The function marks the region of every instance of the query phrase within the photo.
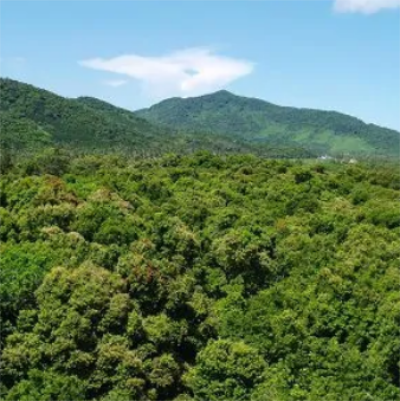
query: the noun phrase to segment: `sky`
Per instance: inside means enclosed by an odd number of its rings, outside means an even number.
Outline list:
[[[280,105],[335,110],[358,117],[365,121],[400,130],[400,0],[361,0],[181,1],[2,1],[0,5],[0,75],[29,83],[67,97],[93,96],[131,110],[143,108],[169,97],[191,97],[226,89],[238,95],[260,98]]]

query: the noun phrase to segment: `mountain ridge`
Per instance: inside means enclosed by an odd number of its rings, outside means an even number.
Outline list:
[[[276,105],[263,100],[240,96],[224,90],[198,97],[166,99],[148,108],[133,112],[93,97],[66,98],[35,86],[6,78],[0,78],[0,112],[2,128],[1,146],[19,150],[52,144],[72,147],[79,150],[123,151],[159,154],[167,152],[189,152],[194,150],[208,150],[218,152],[246,152],[272,157],[312,157],[324,154],[357,156],[398,156],[400,134],[396,131],[363,122],[357,118],[333,111],[323,111],[311,109],[299,109]]]
[[[196,97],[167,99],[146,109],[139,110],[135,113],[151,122],[167,126],[172,126],[182,129],[192,128],[223,134],[237,134],[251,141],[273,144],[281,143],[303,145],[318,152],[334,154],[342,153],[370,155],[375,154],[389,154],[395,157],[399,152],[400,133],[394,130],[365,122],[358,118],[341,112],[306,108],[300,108],[281,106],[259,99],[240,96],[224,90],[213,93]]]
[[[218,153],[251,153],[274,157],[309,157],[310,153],[304,149],[262,148],[250,145],[243,140],[222,135],[212,135],[194,130],[181,130],[152,123],[132,112],[115,106],[102,100],[90,97],[66,98],[35,86],[6,78],[0,78],[0,95],[1,149],[17,157],[23,154],[35,152],[44,147],[65,147],[75,152],[125,153],[138,156],[156,156],[166,153],[190,153],[197,150],[206,150]]]
[[[97,110],[75,99],[69,99],[32,85],[13,80],[1,78],[0,83],[0,91],[1,95],[0,110],[4,112],[12,113],[15,117],[30,120],[39,125],[52,136],[53,140],[58,143],[74,143],[80,146],[92,146],[94,142],[99,146],[113,146],[120,141],[134,143],[150,139],[158,134],[158,130],[151,123],[132,114],[132,118],[129,125],[121,122],[112,121],[112,117],[101,110]]]
[[[203,98],[209,98],[225,96],[225,97],[238,98],[245,100],[258,101],[271,106],[279,108],[284,108],[289,110],[310,111],[314,111],[326,113],[334,113],[344,117],[348,117],[355,119],[364,124],[369,126],[373,126],[398,132],[400,135],[400,131],[393,128],[378,124],[374,123],[369,123],[365,121],[361,118],[345,112],[332,109],[321,109],[310,107],[292,106],[288,106],[279,104],[266,100],[262,98],[242,95],[233,92],[225,89],[222,89],[217,91],[208,93],[202,95],[185,97],[175,96],[162,100],[148,107],[142,108],[136,110],[132,110],[133,113],[140,113],[143,111],[148,110],[156,106],[172,101],[176,101],[196,99]],[[81,97],[76,98],[78,99],[87,97],[86,96]],[[92,99],[97,99],[93,97]]]

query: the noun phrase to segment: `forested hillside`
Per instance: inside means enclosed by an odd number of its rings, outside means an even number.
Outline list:
[[[271,157],[289,158],[296,157],[316,157],[316,154],[301,146],[277,146],[253,144],[238,136],[206,133],[195,129],[186,129],[182,131],[171,127],[167,128],[151,123],[131,112],[94,98],[82,97],[75,99],[67,99],[45,90],[13,80],[0,78],[0,96],[1,150],[5,158],[18,158],[22,155],[35,153],[39,150],[48,147],[60,147],[67,148],[75,153],[101,153],[128,154],[135,157],[155,157],[171,151],[183,154],[199,150],[207,150],[217,153],[251,153]]]
[[[220,91],[213,94],[190,98],[174,98],[165,100],[160,103],[136,113],[152,122],[182,129],[195,129],[208,132],[236,135],[250,141],[278,146],[304,147],[321,155],[325,153],[337,156],[343,155],[384,156],[399,157],[400,133],[396,131],[365,123],[358,119],[338,112],[283,107],[257,99],[238,96],[226,91]]]
[[[320,164],[269,160],[246,155],[216,156],[203,151],[190,156],[168,155],[151,160],[136,161],[125,156],[73,155],[53,150],[19,162],[1,176],[0,208],[1,224],[1,398],[7,401],[55,401],[78,400],[109,401],[148,400],[241,401],[370,400],[391,401],[400,399],[399,381],[400,325],[399,251],[400,247],[399,180],[398,169],[331,163]],[[57,116],[38,110],[41,121],[59,121]],[[48,138],[35,126],[38,137]]]
[[[134,156],[158,156],[170,152],[185,154],[200,150],[207,150],[217,154],[238,153],[252,153],[260,156],[278,158],[314,158],[326,154],[345,158],[356,157],[383,159],[398,157],[400,136],[398,132],[363,123],[355,118],[336,113],[280,107],[260,100],[239,97],[224,91],[197,98],[182,99],[176,98],[167,100],[146,110],[134,113],[114,106],[98,99],[87,97],[68,99],[39,88],[13,80],[0,78],[0,112],[1,134],[0,144],[3,152],[18,157],[22,154],[35,152],[46,147],[63,147],[80,153],[122,153]]]
[[[8,79],[0,79],[0,88],[1,98],[0,107],[1,111],[7,113],[8,121],[11,115],[18,125],[20,120],[25,121],[30,121],[30,125],[38,127],[41,131],[45,131],[52,144],[65,145],[78,149],[95,150],[101,149],[123,151],[127,148],[135,149],[139,152],[147,147],[160,148],[168,136],[168,131],[154,126],[146,121],[133,115],[128,119],[113,113],[113,106],[110,105],[110,110],[90,107],[83,102],[72,99],[67,99],[33,86]],[[15,144],[14,138],[15,132],[24,137],[32,135],[28,127],[20,126],[17,131],[14,126],[12,131],[6,130],[6,137],[11,139],[10,148]]]

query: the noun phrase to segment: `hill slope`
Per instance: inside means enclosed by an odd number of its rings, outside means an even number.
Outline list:
[[[166,130],[155,126],[147,121],[130,113],[130,118],[121,118],[111,105],[107,108],[92,107],[79,99],[67,99],[45,90],[9,79],[0,79],[1,104],[0,104],[2,128],[8,127],[6,136],[1,135],[5,142],[9,138],[8,145],[14,146],[15,136],[20,136],[24,138],[24,144],[34,141],[38,129],[45,137],[47,143],[68,145],[84,149],[122,149],[127,148],[144,149],[150,146],[161,146],[158,142],[167,134]],[[30,142],[25,138],[30,137]]]
[[[314,157],[322,153],[360,155],[399,156],[399,132],[367,124],[357,119],[339,113],[281,107],[259,100],[240,97],[224,91],[196,98],[185,99],[175,98],[166,100],[148,109],[134,113],[95,98],[85,97],[74,99],[64,98],[48,91],[10,79],[0,79],[0,91],[1,147],[12,149],[14,153],[49,146],[66,146],[76,151],[124,152],[154,155],[170,152],[184,153],[202,149],[218,153],[245,152],[271,157]]]
[[[185,129],[189,128],[225,134],[238,135],[252,141],[280,145],[291,145],[304,146],[319,153],[376,155],[395,156],[399,155],[399,132],[371,124],[367,124],[356,118],[336,112],[278,106],[258,99],[237,96],[227,91],[221,91],[208,95],[186,99],[174,98],[163,101],[147,109],[139,110],[136,114],[152,122]]]
[[[152,123],[132,112],[91,97],[82,97],[75,99],[67,99],[45,90],[10,79],[0,79],[0,91],[1,95],[0,112],[2,133],[1,138],[1,147],[10,149],[16,153],[35,150],[48,146],[65,146],[75,151],[125,152],[149,155],[157,155],[167,152],[187,153],[196,150],[208,150],[219,153],[244,152],[277,157],[309,157],[310,153],[298,147],[292,148],[253,145],[239,136],[205,133],[195,129],[187,128],[183,131],[175,128],[162,127]]]

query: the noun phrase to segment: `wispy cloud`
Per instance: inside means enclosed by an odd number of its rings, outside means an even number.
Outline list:
[[[148,57],[135,54],[124,55],[108,59],[98,58],[80,61],[81,65],[89,68],[111,72],[127,76],[140,81],[146,94],[159,98],[174,96],[195,96],[220,89],[237,79],[251,73],[254,67],[252,62],[220,55],[208,48],[191,48],[174,52],[170,54],[156,57]]]
[[[119,87],[127,84],[129,82],[126,80],[107,80],[109,81],[104,81],[103,84],[108,86],[115,87]]]
[[[389,9],[400,8],[400,0],[335,0],[334,7],[336,11],[341,12],[359,12],[367,14],[375,13],[384,9]]]

